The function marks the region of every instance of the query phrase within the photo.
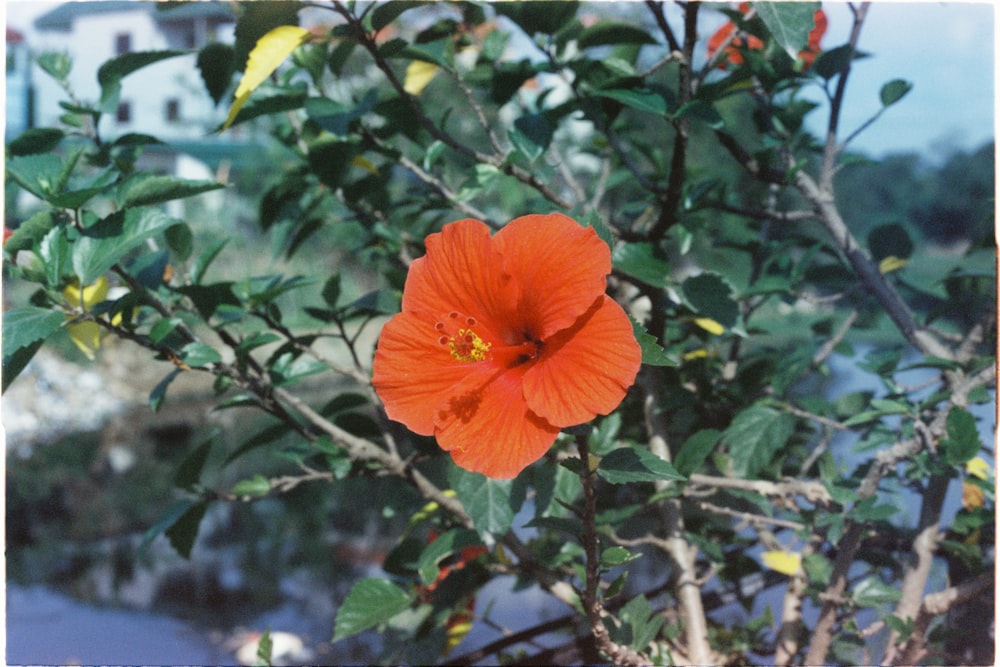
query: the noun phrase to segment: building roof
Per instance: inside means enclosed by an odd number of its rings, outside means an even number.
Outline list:
[[[152,12],[157,20],[169,21],[189,19],[201,17],[218,19],[224,21],[235,21],[235,16],[227,3],[210,1],[174,2],[152,2],[141,0],[104,0],[99,2],[67,2],[35,19],[34,26],[39,30],[69,31],[74,20],[82,16],[137,11]]]

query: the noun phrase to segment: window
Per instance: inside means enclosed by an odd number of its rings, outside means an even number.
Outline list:
[[[119,56],[131,52],[131,37],[130,33],[117,33],[115,36],[115,54]]]
[[[180,102],[176,98],[166,99],[164,113],[166,122],[178,122],[180,119]]]
[[[120,124],[126,124],[131,122],[131,107],[129,102],[120,102],[116,111],[116,121]]]

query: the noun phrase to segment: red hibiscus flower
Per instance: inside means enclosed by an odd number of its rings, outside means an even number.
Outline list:
[[[549,450],[561,428],[583,423],[615,409],[635,379],[642,357],[625,311],[604,293],[611,264],[609,249],[592,228],[585,228],[563,214],[529,215],[513,220],[491,238],[486,224],[469,218],[452,223],[426,239],[427,254],[412,263],[403,292],[402,311],[384,326],[374,359],[373,384],[390,417],[422,435],[432,435],[460,467],[495,478],[512,478]]]
[[[827,18],[824,11],[820,9],[814,13],[814,26],[808,36],[807,46],[797,55],[806,70],[810,67],[821,50],[820,42],[827,28]],[[707,55],[710,60],[733,34],[737,28],[733,22],[729,21],[716,31],[709,39],[707,45]],[[744,61],[741,51],[744,46],[744,40],[740,35],[731,39],[725,49],[725,60],[719,64],[719,68],[725,69],[727,62],[735,66],[741,65]],[[753,35],[746,35],[745,49],[763,50],[765,44],[757,37]],[[744,2],[739,5],[739,11],[744,15],[748,13],[750,8],[749,2]]]

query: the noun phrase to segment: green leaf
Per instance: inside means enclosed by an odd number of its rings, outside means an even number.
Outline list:
[[[827,80],[834,76],[847,70],[851,63],[854,55],[854,50],[850,44],[846,44],[829,50],[822,51],[817,57],[811,70]]]
[[[878,576],[872,575],[862,580],[856,584],[852,592],[852,598],[859,607],[876,607],[895,602],[900,599],[901,593],[898,585],[888,584],[882,581]]]
[[[375,4],[369,15],[370,27],[373,31],[379,31],[392,22],[402,14],[407,11],[421,6],[427,4],[427,2],[412,0],[400,0],[392,2],[384,2]]]
[[[154,412],[158,411],[165,397],[167,389],[174,379],[182,372],[178,367],[170,373],[154,387],[150,394],[149,399],[150,408]],[[167,320],[162,320],[162,322]]]
[[[602,458],[596,473],[611,484],[625,484],[635,482],[675,481],[682,481],[687,478],[682,475],[667,461],[644,449],[629,447],[623,447],[611,452]]]
[[[821,6],[821,2],[755,2],[751,4],[774,38],[793,59],[807,46],[809,33],[814,27],[814,14]]]
[[[2,392],[5,392],[10,385],[15,380],[28,364],[45,341],[39,340],[29,345],[21,348],[10,354],[4,354],[2,361],[2,371],[0,371],[0,378],[2,378]]]
[[[73,268],[81,283],[87,285],[92,283],[122,259],[129,251],[140,246],[148,239],[164,231],[178,222],[157,209],[147,208],[133,208],[111,214],[86,230],[73,247]]]
[[[336,615],[333,638],[333,642],[349,637],[386,622],[394,616],[406,610],[412,602],[412,597],[389,580],[374,578],[366,578],[357,582],[339,608]]]
[[[633,553],[621,546],[613,546],[604,550],[600,558],[600,564],[605,567],[613,567],[623,565],[642,557],[642,553]]]
[[[37,212],[20,224],[3,244],[3,252],[10,256],[16,256],[18,251],[30,249],[45,237],[57,223],[57,217],[56,212],[47,208]]]
[[[644,88],[619,88],[615,89],[597,90],[590,93],[594,96],[616,100],[628,107],[638,110],[658,115],[665,116],[668,110],[666,101],[663,96],[651,90]]]
[[[654,287],[666,287],[668,283],[669,271],[669,265],[663,254],[650,243],[628,243],[620,245],[613,250],[612,257],[612,262],[615,269]]]
[[[911,82],[900,79],[894,79],[884,84],[880,90],[880,100],[884,108],[894,104],[900,100],[912,89],[913,85]]]
[[[451,464],[448,471],[449,482],[454,490],[458,499],[472,518],[475,529],[480,535],[491,534],[495,536],[503,536],[512,525],[515,512],[512,502],[513,481],[488,478],[482,474],[470,472]]]
[[[787,442],[794,432],[795,418],[789,414],[760,404],[756,404],[738,413],[722,436],[722,441],[728,448],[735,475],[743,479],[753,478],[769,464],[774,456]]]
[[[225,184],[212,181],[199,181],[176,178],[168,175],[160,175],[149,173],[136,173],[124,180],[118,188],[116,198],[121,208],[145,206],[193,196],[209,191],[225,188]]]
[[[222,361],[222,357],[220,353],[211,346],[197,342],[193,342],[184,346],[181,350],[181,359],[190,366],[195,367],[199,367],[208,366]]]
[[[713,450],[721,437],[723,433],[715,429],[702,429],[686,439],[674,459],[674,464],[679,473],[686,476],[695,472]]]
[[[144,67],[160,61],[189,53],[182,50],[166,50],[162,51],[136,52],[127,53],[105,62],[98,70],[97,76],[101,89],[101,96],[99,104],[100,110],[106,113],[113,113],[117,109],[121,88],[121,80],[126,76]]]
[[[185,511],[177,519],[164,533],[175,550],[185,559],[189,558],[199,530],[200,524],[207,510],[210,501],[202,500],[193,504]]]
[[[45,154],[17,156],[7,160],[6,165],[7,175],[28,192],[43,200],[59,192],[61,188],[59,184],[64,170],[64,159],[56,155],[47,153]]]
[[[703,100],[696,99],[685,104],[673,114],[673,119],[679,119],[683,118],[702,123],[713,129],[722,129],[725,124],[723,118],[712,104]]]
[[[682,289],[688,303],[695,312],[704,317],[710,318],[727,328],[732,328],[737,322],[739,315],[739,306],[731,297],[732,290],[729,284],[720,276],[714,273],[706,272],[701,274],[687,278],[682,285]]]
[[[262,474],[257,474],[250,478],[242,480],[238,482],[232,487],[231,492],[234,496],[249,497],[258,497],[263,496],[269,493],[271,489],[270,481]]]
[[[946,462],[951,465],[962,465],[977,455],[981,445],[975,420],[972,414],[963,408],[953,407],[949,412],[946,419],[946,437],[939,443]]]
[[[630,317],[635,337],[640,346],[643,364],[654,366],[675,367],[679,366],[679,362],[672,359],[667,355],[663,347],[659,345],[655,337],[647,332],[646,329],[635,320]]]
[[[192,490],[199,482],[213,442],[212,438],[208,438],[189,453],[178,466],[174,476],[174,484],[177,488]]]
[[[506,16],[512,20],[530,36],[537,33],[554,34],[562,29],[570,23],[575,15],[580,3],[575,0],[562,0],[558,2],[553,2],[542,0],[525,0],[517,2],[502,2],[493,4],[496,13]]]
[[[5,358],[20,349],[47,338],[58,330],[66,319],[65,315],[58,311],[37,307],[24,307],[4,312],[2,320],[2,340],[3,354]]]
[[[7,145],[8,156],[17,156],[48,153],[54,150],[66,134],[59,128],[30,128],[22,133]]]
[[[657,44],[656,40],[644,30],[631,24],[612,21],[601,21],[583,30],[577,40],[579,48],[589,48],[589,47],[625,44]]]
[[[439,563],[445,558],[453,554],[458,553],[465,547],[482,544],[478,534],[474,530],[460,529],[454,529],[441,534],[422,551],[417,563],[417,570],[424,584],[428,585],[435,581],[439,572]]]
[[[205,272],[228,242],[229,238],[224,238],[215,242],[204,251],[199,256],[195,261],[190,271],[190,278],[193,285],[200,285]]]
[[[231,45],[215,42],[208,44],[199,51],[196,62],[206,89],[216,105],[220,102],[229,87],[235,70],[235,50]]]
[[[906,259],[913,255],[914,245],[909,233],[905,227],[898,223],[877,226],[869,232],[867,240],[870,251],[875,261],[878,262],[890,256]]]

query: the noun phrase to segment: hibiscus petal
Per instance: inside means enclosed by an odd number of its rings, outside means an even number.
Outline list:
[[[373,385],[384,404],[388,417],[404,424],[411,430],[422,435],[433,435],[437,408],[443,398],[468,375],[469,365],[453,358],[446,347],[440,344],[433,328],[434,322],[405,311],[393,317],[383,326],[373,363]]]
[[[560,430],[529,410],[523,396],[522,385],[523,369],[500,369],[484,364],[475,368],[460,385],[454,388],[448,399],[439,405],[436,436],[439,446],[450,453],[455,463],[461,467],[494,478],[513,478],[526,467],[543,456],[554,442]]]
[[[621,306],[610,298],[602,296],[587,313],[572,327],[547,340],[541,356],[525,373],[523,384],[525,398],[529,408],[552,424],[564,427],[589,421],[598,414],[608,414],[618,406],[633,383],[641,364],[641,350],[635,339],[631,324]]]
[[[425,242],[427,254],[411,263],[404,289],[402,311],[422,312],[434,317],[442,317],[453,310],[486,323],[496,332],[496,323],[508,320],[515,306],[516,288],[510,276],[504,273],[501,258],[493,246],[488,227],[483,223],[469,218],[445,225],[441,232],[428,236]]]
[[[573,324],[576,320],[606,288],[606,276],[611,270],[610,250],[593,229],[584,227],[565,215],[555,213],[546,215],[529,215],[518,218],[505,225],[494,237],[494,246],[502,253],[505,271],[516,278],[520,289],[517,313],[520,320],[528,325],[530,337],[543,339]]]

